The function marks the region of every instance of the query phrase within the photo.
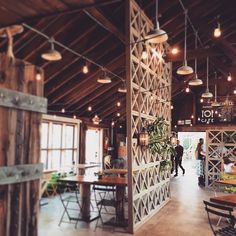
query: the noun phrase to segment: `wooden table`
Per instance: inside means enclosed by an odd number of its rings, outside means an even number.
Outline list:
[[[225,195],[221,196],[213,197],[210,198],[210,201],[224,205],[233,206],[231,207],[236,207],[236,194],[228,194],[230,195]]]
[[[81,175],[77,175],[77,176],[68,177],[60,179],[60,181],[68,182],[72,183],[76,183],[80,184],[80,192],[82,205],[81,216],[81,220],[90,221],[94,220],[99,216],[97,215],[95,216],[91,214],[90,209],[90,193],[91,185],[113,186],[116,186],[116,196],[117,200],[119,200],[124,199],[125,189],[128,183],[127,179],[123,177],[104,176],[102,179],[98,179],[98,177],[92,176]],[[123,207],[120,207],[116,208],[116,214],[117,218],[121,220],[124,219],[124,214]]]
[[[85,174],[85,170],[89,168],[99,167],[101,165],[99,164],[93,163],[95,164],[83,164],[67,165],[67,166],[75,169],[79,171],[76,171],[76,173],[80,175],[84,175]]]
[[[215,181],[215,183],[223,185],[227,185],[231,186],[236,187],[236,179],[234,180],[219,180]]]
[[[126,169],[105,169],[103,172],[107,174],[114,174],[122,176],[126,175],[128,172],[128,170]]]

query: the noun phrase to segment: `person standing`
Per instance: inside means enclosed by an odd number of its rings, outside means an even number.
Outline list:
[[[204,167],[205,163],[204,161],[205,157],[205,153],[203,147],[204,143],[204,139],[202,138],[200,138],[196,148],[196,158],[198,162],[197,165],[198,184],[198,185],[203,186],[205,186],[205,178]]]
[[[175,148],[176,153],[175,160],[175,175],[174,175],[175,177],[178,176],[178,168],[179,166],[182,170],[183,172],[183,176],[185,174],[185,170],[182,165],[183,149],[184,151],[183,146],[180,145],[180,141],[178,139],[177,141],[177,146]]]

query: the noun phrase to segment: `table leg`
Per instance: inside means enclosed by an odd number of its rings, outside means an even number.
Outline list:
[[[87,220],[90,218],[90,184],[81,184],[80,186],[81,202],[82,207],[81,211],[81,215],[82,219]]]
[[[116,209],[116,213],[117,221],[123,221],[124,219],[124,203],[125,191],[125,187],[123,186],[116,186],[116,197],[119,204],[117,205]]]

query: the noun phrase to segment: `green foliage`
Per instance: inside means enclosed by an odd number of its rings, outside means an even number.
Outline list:
[[[164,119],[162,118],[157,118],[153,123],[148,125],[147,130],[147,131],[149,135],[149,149],[151,150],[152,154],[157,154],[163,156],[166,160],[170,158],[171,155],[175,155],[175,150],[171,144],[170,142],[170,138],[168,136],[168,125]]]
[[[172,165],[171,161],[169,160],[164,160],[160,162],[160,171],[165,171],[169,169],[171,169]]]

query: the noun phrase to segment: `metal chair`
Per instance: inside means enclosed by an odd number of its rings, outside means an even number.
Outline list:
[[[215,236],[221,235],[219,236],[235,236],[236,234],[236,230],[235,226],[236,220],[232,213],[234,209],[231,207],[221,205],[206,201],[203,201],[205,205],[205,209],[207,213],[208,217],[208,220],[213,233],[214,233]],[[218,216],[219,218],[219,216],[227,220],[223,223],[223,227],[221,227],[217,226]]]
[[[115,186],[100,186],[94,185],[96,186],[93,186],[94,193],[96,205],[97,205],[98,212],[98,216],[99,216],[96,223],[94,231],[95,231],[98,226],[98,223],[100,219],[102,223],[102,225],[105,225],[112,226],[109,221],[107,222],[104,221],[105,214],[106,215],[113,215],[113,219],[117,218],[116,217],[116,208],[121,202],[121,200],[117,201],[116,196],[116,190]],[[110,209],[113,208],[113,210]]]
[[[75,184],[59,182],[58,185],[58,191],[60,199],[62,203],[64,209],[61,217],[59,222],[59,226],[60,226],[62,222],[67,223],[71,223],[71,221],[75,221],[75,227],[76,229],[79,219],[79,215],[81,211],[81,207],[79,193],[79,186],[78,186]],[[64,218],[66,215],[69,221],[64,220]],[[67,192],[69,188],[70,192]]]

